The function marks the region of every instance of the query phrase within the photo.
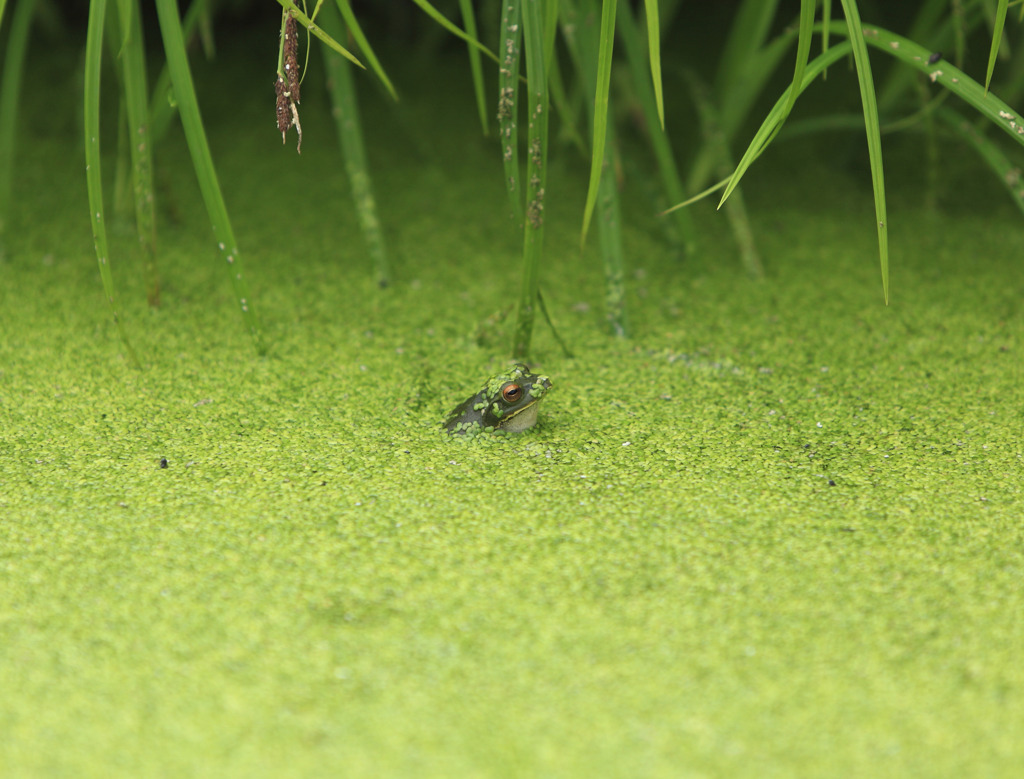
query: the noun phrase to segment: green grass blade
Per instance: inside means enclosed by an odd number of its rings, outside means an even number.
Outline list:
[[[413,0],[413,2],[431,18],[449,32],[477,49],[495,62],[500,64],[499,57],[475,38],[469,35],[450,21],[426,0]],[[279,0],[279,2],[287,2],[290,0]]]
[[[621,226],[621,211],[617,184],[611,172],[614,168],[612,154],[614,144],[612,139],[613,129],[609,126],[609,137],[606,145],[604,165],[605,173],[600,179],[598,217],[600,250],[605,278],[605,317],[612,335],[621,338],[628,338],[629,332],[625,304],[624,269],[625,265]]]
[[[640,34],[631,10],[627,7],[619,10],[617,18],[619,36],[624,48],[636,96],[644,115],[651,149],[655,157],[662,190],[669,203],[677,203],[685,199],[685,189],[663,123],[659,123],[657,100],[647,72]],[[681,209],[674,216],[675,226],[687,252],[693,254],[696,246],[696,230],[689,212]]]
[[[21,0],[15,8],[8,37],[3,63],[2,79],[0,83],[0,241],[3,237],[10,209],[13,190],[14,159],[16,123],[29,30],[36,0]]]
[[[855,0],[841,0],[849,31],[849,41],[852,45],[855,66],[858,77],[863,107],[876,214],[876,222],[884,299],[887,304],[889,299],[888,228],[883,164],[878,111],[871,68],[858,10]]]
[[[87,185],[90,211],[90,220],[103,288],[118,332],[133,365],[138,366],[139,361],[128,339],[120,314],[110,268],[105,222],[101,168],[100,139],[100,87],[106,0],[93,0],[90,4],[87,31],[84,80],[84,129]]]
[[[720,58],[713,91],[720,96],[720,109],[724,118],[733,92],[752,72],[749,66],[751,56],[760,50],[768,36],[778,5],[778,0],[744,0],[734,15],[727,39]]]
[[[522,0],[523,31],[527,76],[528,156],[526,170],[526,212],[525,216],[522,279],[517,311],[517,320],[513,344],[513,357],[525,358],[529,352],[539,287],[539,271],[543,248],[548,122],[548,94],[546,74],[544,67],[544,19],[541,6],[543,0]]]
[[[522,0],[507,0],[503,4],[504,11],[502,16],[500,40],[503,59],[499,66],[498,131],[504,169],[506,189],[510,200],[511,214],[517,229],[522,230],[524,221],[524,196],[520,185],[518,117],[519,113],[519,78],[522,31]]]
[[[931,46],[945,46],[949,39],[953,22],[957,17],[948,13],[950,6],[949,0],[924,0],[918,8],[913,22],[906,33],[906,37],[912,40],[928,41]],[[878,88],[878,105],[882,115],[890,113],[907,98],[907,94],[914,89],[917,78],[913,71],[903,68],[892,68]],[[979,7],[975,9],[970,18],[959,17],[961,22],[966,23],[980,22],[983,18]]]
[[[1024,213],[1024,181],[1019,166],[1015,165],[999,147],[989,139],[979,133],[968,120],[949,108],[941,107],[934,113],[941,120],[978,154],[1003,185],[1019,209]]]
[[[692,70],[686,72],[700,120],[706,144],[716,162],[716,169],[720,175],[727,175],[733,167],[727,140],[719,124],[717,112],[708,88]],[[761,259],[755,243],[741,189],[737,188],[725,205],[726,215],[733,233],[734,239],[740,251],[741,261],[748,275],[753,278],[763,278],[764,274]]]
[[[489,122],[485,96],[483,75],[479,50],[472,45],[467,44],[471,73],[482,131],[485,136],[489,134]],[[478,39],[475,15],[471,0],[459,0],[461,12],[468,36],[474,39]]]
[[[825,0],[822,4],[822,33],[821,37],[822,49],[822,54],[827,53],[830,43],[831,6],[832,6],[831,0]],[[823,80],[827,79],[827,69],[822,74]]]
[[[767,81],[776,70],[797,35],[797,29],[784,32],[764,46],[748,55],[742,77],[731,85],[727,93],[715,92],[724,101],[718,108],[720,126],[727,140],[731,143],[739,128],[749,115],[751,108],[761,93]],[[715,166],[710,151],[706,146],[701,146],[687,178],[688,190],[697,190],[704,186],[711,176]]]
[[[795,104],[806,67],[814,30],[814,20],[816,4],[816,0],[801,0],[801,9],[797,53],[792,82],[792,87],[789,91],[789,97],[776,130],[780,129]]]
[[[385,87],[394,100],[398,100],[397,91],[386,73],[361,28],[355,15],[352,11],[349,0],[337,0],[337,7],[341,14],[349,33],[369,64],[370,68]]]
[[[334,119],[359,222],[374,268],[378,287],[385,288],[390,284],[390,268],[376,206],[365,148],[351,63],[324,47],[320,47],[323,53],[333,107]],[[341,19],[334,6],[328,4],[322,9],[329,27],[341,29]]]
[[[309,32],[338,53],[360,68],[365,69],[361,61],[326,33],[314,22],[301,11],[292,0],[278,0],[279,4],[284,8],[291,11],[297,22],[303,25]]]
[[[948,90],[965,101],[1017,143],[1024,146],[1024,118],[1001,99],[988,92],[985,87],[954,65],[943,60],[928,64],[929,50],[910,40],[883,28],[870,27],[864,29],[864,39],[870,45],[927,75],[930,81]]]
[[[725,201],[753,163],[767,147],[767,141],[773,135],[777,124],[783,116],[784,107],[788,102],[791,85],[777,101],[755,134],[728,183],[718,206]],[[836,46],[831,47],[828,52],[820,55],[808,63],[800,90],[805,90],[821,72],[851,52],[851,45],[848,41]]]
[[[1008,0],[998,0],[998,4],[994,21],[992,38],[986,74],[985,85],[986,92],[988,91],[1002,40],[1002,35],[1008,8]]]
[[[188,63],[176,0],[156,0],[156,7],[170,75],[183,127],[200,188],[212,225],[218,248],[227,264],[235,296],[256,348],[261,355],[265,351],[259,326],[233,231],[220,188],[205,133]]]
[[[598,191],[597,220],[600,252],[605,278],[605,316],[611,333],[618,337],[627,337],[628,329],[625,308],[624,269],[624,254],[622,246],[621,213],[617,183],[614,176],[614,126],[608,124]],[[597,93],[600,41],[599,32],[589,20],[596,18],[596,4],[591,0],[586,0],[581,15],[570,0],[563,0],[564,39],[569,50],[582,89],[585,94]],[[591,125],[596,121],[596,105],[588,101],[586,105]],[[625,17],[631,13],[628,8],[617,16]],[[654,129],[660,129],[653,115]]]
[[[128,128],[133,199],[137,233],[145,267],[148,300],[151,306],[159,305],[160,283],[156,259],[156,230],[151,148],[144,43],[138,0],[120,0],[118,7],[122,17],[120,28],[125,37],[121,42],[121,69]]]
[[[591,170],[580,240],[581,248],[585,243],[587,234],[599,192],[599,185],[605,158],[604,154],[608,122],[608,101],[616,16],[617,0],[603,0],[597,69],[597,81],[594,102],[594,113]]]
[[[847,33],[852,39],[839,46],[834,47],[808,64],[800,91],[806,88],[824,68],[853,50],[860,83],[871,166],[884,297],[888,302],[888,250],[886,212],[883,175],[881,167],[881,147],[878,120],[870,68],[866,61],[866,45],[855,7],[851,7],[847,12]],[[750,165],[764,150],[785,116],[784,106],[788,104],[791,85],[776,104],[748,147],[721,199],[719,207],[726,201]],[[861,51],[857,54],[858,44]]]
[[[647,24],[647,33],[651,78],[660,126],[664,131],[664,104],[661,65],[660,42],[660,29],[658,0],[645,0],[645,9]],[[626,12],[632,13],[627,7]]]
[[[150,117],[151,137],[154,143],[162,139],[177,109],[176,101],[174,100],[169,71],[165,63],[155,82],[150,105]],[[193,0],[185,14],[181,24],[183,39],[190,42],[195,34],[204,9],[210,0]]]

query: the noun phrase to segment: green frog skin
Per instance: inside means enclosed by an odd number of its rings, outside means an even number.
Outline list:
[[[504,431],[510,433],[522,432],[536,424],[539,402],[551,387],[551,382],[547,376],[532,373],[526,364],[517,364],[509,370],[492,377],[479,392],[466,400],[450,412],[442,428],[456,435],[472,434],[484,431]]]

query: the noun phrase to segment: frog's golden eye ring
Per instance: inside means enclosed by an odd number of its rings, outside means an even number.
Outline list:
[[[519,401],[523,395],[523,389],[518,383],[509,383],[502,388],[501,393],[503,400],[507,403],[513,404]]]

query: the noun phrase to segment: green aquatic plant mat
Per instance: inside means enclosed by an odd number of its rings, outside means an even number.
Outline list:
[[[726,226],[707,209],[706,250],[681,272],[676,253],[640,228],[645,211],[627,200],[624,246],[637,269],[624,280],[635,317],[629,343],[603,335],[602,281],[578,252],[579,209],[587,190],[584,164],[547,211],[545,244],[560,267],[544,277],[547,301],[578,349],[569,360],[538,330],[530,369],[552,377],[535,429],[519,436],[455,441],[439,429],[446,412],[507,365],[507,340],[476,346],[476,310],[507,306],[520,259],[507,220],[493,145],[481,138],[469,88],[454,102],[408,101],[437,155],[433,168],[393,142],[403,137],[381,101],[364,104],[376,183],[398,208],[389,244],[410,270],[379,296],[361,263],[340,264],[331,247],[362,242],[357,215],[296,212],[297,233],[282,234],[260,184],[272,179],[287,202],[345,200],[346,177],[332,144],[308,144],[297,163],[318,174],[282,180],[272,125],[248,136],[271,87],[240,89],[240,76],[266,63],[246,45],[218,39],[218,63],[195,62],[195,78],[236,103],[209,131],[237,231],[250,237],[269,355],[255,357],[220,268],[208,263],[209,236],[186,142],[175,132],[160,151],[173,187],[183,192],[181,226],[161,233],[161,255],[175,271],[158,310],[146,305],[142,276],[126,273],[122,297],[146,371],[109,358],[119,343],[90,254],[84,187],[54,185],[53,171],[81,166],[80,134],[44,135],[25,147],[0,295],[0,764],[10,776],[529,776],[678,778],[681,768],[713,776],[1013,776],[1024,760],[1024,622],[1022,492],[1020,213],[959,145],[945,145],[944,182],[961,196],[937,219],[920,205],[918,148],[898,136],[885,151],[902,260],[892,270],[900,291],[888,308],[879,301],[867,183],[851,171],[820,180],[829,144],[778,145],[743,188],[771,274],[756,284],[737,272]],[[462,46],[432,64],[431,78],[467,77]],[[307,101],[303,123],[331,139],[329,107]],[[42,94],[24,109],[50,119]]]

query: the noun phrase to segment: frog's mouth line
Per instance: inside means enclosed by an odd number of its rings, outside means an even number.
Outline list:
[[[539,399],[535,399],[526,405],[516,410],[511,414],[503,418],[497,426],[500,429],[506,430],[509,432],[519,432],[533,426],[537,421]]]

